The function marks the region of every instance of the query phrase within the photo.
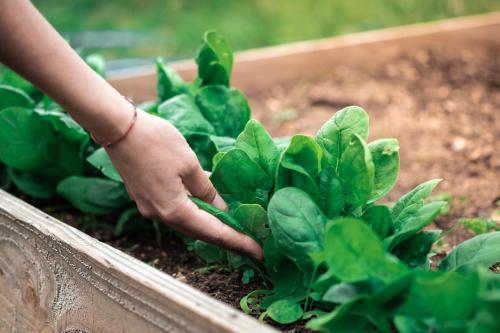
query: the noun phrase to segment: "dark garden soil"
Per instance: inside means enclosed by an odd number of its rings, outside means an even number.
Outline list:
[[[376,69],[351,68],[340,65],[313,79],[274,87],[259,95],[249,96],[255,117],[264,123],[273,136],[286,136],[298,133],[313,134],[334,112],[347,105],[360,105],[370,114],[371,139],[386,137],[397,137],[400,143],[401,169],[397,185],[390,195],[389,200],[395,199],[419,183],[432,178],[444,178],[435,193],[451,197],[451,206],[448,214],[439,218],[433,228],[449,229],[462,217],[479,217],[500,220],[500,50],[475,48],[452,54],[441,47],[431,47],[413,54],[403,55],[396,61]],[[108,243],[198,289],[239,309],[239,299],[250,291],[262,287],[258,281],[243,286],[240,274],[206,266],[193,252],[187,251],[182,241],[173,234],[164,235],[159,245],[153,233],[115,237],[110,229],[116,217],[108,216],[99,220],[96,228],[90,228],[80,214],[74,211],[52,205],[42,205],[47,212],[64,221],[81,228],[94,237]],[[446,241],[437,251],[447,251],[454,245],[473,235],[462,227],[458,227],[446,237]],[[305,332],[302,323],[292,327],[280,327],[290,332]]]

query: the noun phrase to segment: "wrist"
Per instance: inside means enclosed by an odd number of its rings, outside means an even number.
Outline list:
[[[87,128],[91,134],[93,140],[102,146],[109,147],[124,139],[132,129],[137,118],[137,109],[135,103],[126,97],[120,95],[120,98],[108,108],[101,110],[93,117],[98,121],[93,121]]]

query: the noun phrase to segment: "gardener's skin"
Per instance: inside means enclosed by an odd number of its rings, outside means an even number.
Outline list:
[[[197,208],[188,197],[188,191],[193,195],[221,209],[227,208],[198,162],[195,155],[181,134],[167,121],[139,110],[137,123],[124,140],[106,150],[123,179],[130,195],[135,201],[141,213],[147,217],[158,219],[184,234],[235,250],[245,252],[257,258],[262,258],[262,250],[253,239],[236,231],[209,214]],[[0,0],[0,62],[10,67],[37,86],[67,110],[75,120],[102,142],[109,142],[121,136],[130,124],[134,109],[117,91],[85,64],[28,0]]]

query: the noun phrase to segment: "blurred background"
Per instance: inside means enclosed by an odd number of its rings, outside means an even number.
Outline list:
[[[192,57],[204,31],[208,29],[216,29],[225,36],[235,50],[239,50],[331,36],[399,25],[500,10],[500,0],[339,0],[207,0],[201,1],[179,0],[129,0],[113,1],[91,0],[33,0],[34,4],[70,42],[72,46],[86,52],[99,52],[109,60],[108,69],[151,63],[153,58],[160,55],[169,60]]]

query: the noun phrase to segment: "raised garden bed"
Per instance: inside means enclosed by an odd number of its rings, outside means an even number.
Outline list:
[[[337,109],[355,103],[369,110],[373,137],[395,137],[400,140],[402,165],[399,182],[390,199],[396,198],[422,181],[434,177],[446,178],[440,190],[451,194],[453,200],[450,212],[438,220],[438,227],[446,229],[459,218],[476,216],[497,218],[499,191],[495,176],[500,166],[493,149],[498,133],[498,118],[500,75],[498,54],[500,40],[493,32],[500,27],[500,18],[496,13],[486,16],[370,33],[243,54],[236,66],[235,82],[247,90],[255,114],[275,136],[290,135],[298,132],[313,134]],[[111,324],[120,327],[143,329],[155,321],[157,329],[178,325],[177,330],[207,331],[202,322],[220,310],[223,315],[213,321],[213,331],[262,332],[266,329],[241,314],[207,298],[158,272],[88,238],[78,241],[81,234],[53,221],[44,227],[45,216],[33,212],[25,205],[2,193],[2,244],[12,244],[22,238],[33,237],[40,242],[31,242],[33,257],[17,261],[27,265],[2,276],[9,276],[0,287],[2,297],[10,290],[16,290],[17,304],[29,314],[24,325],[43,325],[50,318],[48,327],[84,327],[88,330],[102,331]],[[239,299],[259,285],[240,287],[241,274],[210,269],[193,254],[184,250],[184,245],[172,234],[166,235],[160,246],[151,234],[115,238],[106,227],[106,220],[116,218],[111,216],[103,219],[101,226],[90,231],[91,235],[125,251],[189,284],[236,307]],[[55,277],[78,274],[76,281],[94,279],[120,288],[93,287],[60,292],[42,291],[44,302],[40,303],[39,288],[45,288],[45,271],[52,271]],[[148,99],[154,79],[147,74],[131,79],[114,79],[114,84],[134,97]],[[82,227],[81,214],[58,207],[53,204],[41,204],[42,208],[62,220]],[[68,324],[75,307],[59,308],[63,296],[63,304],[90,304],[76,322]],[[50,261],[49,268],[28,268],[36,262],[37,256],[54,257],[62,253],[58,260]],[[152,301],[146,297],[158,298],[161,305],[168,304],[155,319],[147,317],[159,309],[148,307]],[[452,245],[469,236],[466,231],[453,234],[447,241]],[[32,305],[45,304],[42,320],[31,314]],[[82,256],[80,264],[73,263],[59,248],[71,249],[69,257]],[[177,300],[181,289],[188,292],[186,304]],[[104,249],[105,255],[86,249],[91,244]],[[89,327],[88,317],[95,318],[101,326]],[[4,327],[20,327],[22,322],[16,319]],[[15,275],[31,269],[35,274],[25,277]],[[293,331],[303,330],[300,325],[280,328]],[[169,282],[176,288],[169,294],[164,289]],[[2,245],[2,249],[11,259],[10,248]],[[201,299],[202,306],[194,307],[194,299]],[[87,295],[106,301],[88,301]],[[116,254],[119,259],[106,257],[108,252]],[[6,261],[1,267],[18,267]],[[128,314],[132,319],[115,323]],[[63,230],[63,237],[50,228]],[[24,221],[12,227],[12,220]],[[491,133],[477,130],[490,127]],[[97,278],[88,272],[98,270]],[[24,251],[30,247],[26,244],[19,247]],[[193,70],[188,67],[184,73],[188,75]],[[67,301],[80,298],[84,300],[79,302]],[[79,237],[66,239],[68,234]],[[51,298],[52,293],[62,296]]]

